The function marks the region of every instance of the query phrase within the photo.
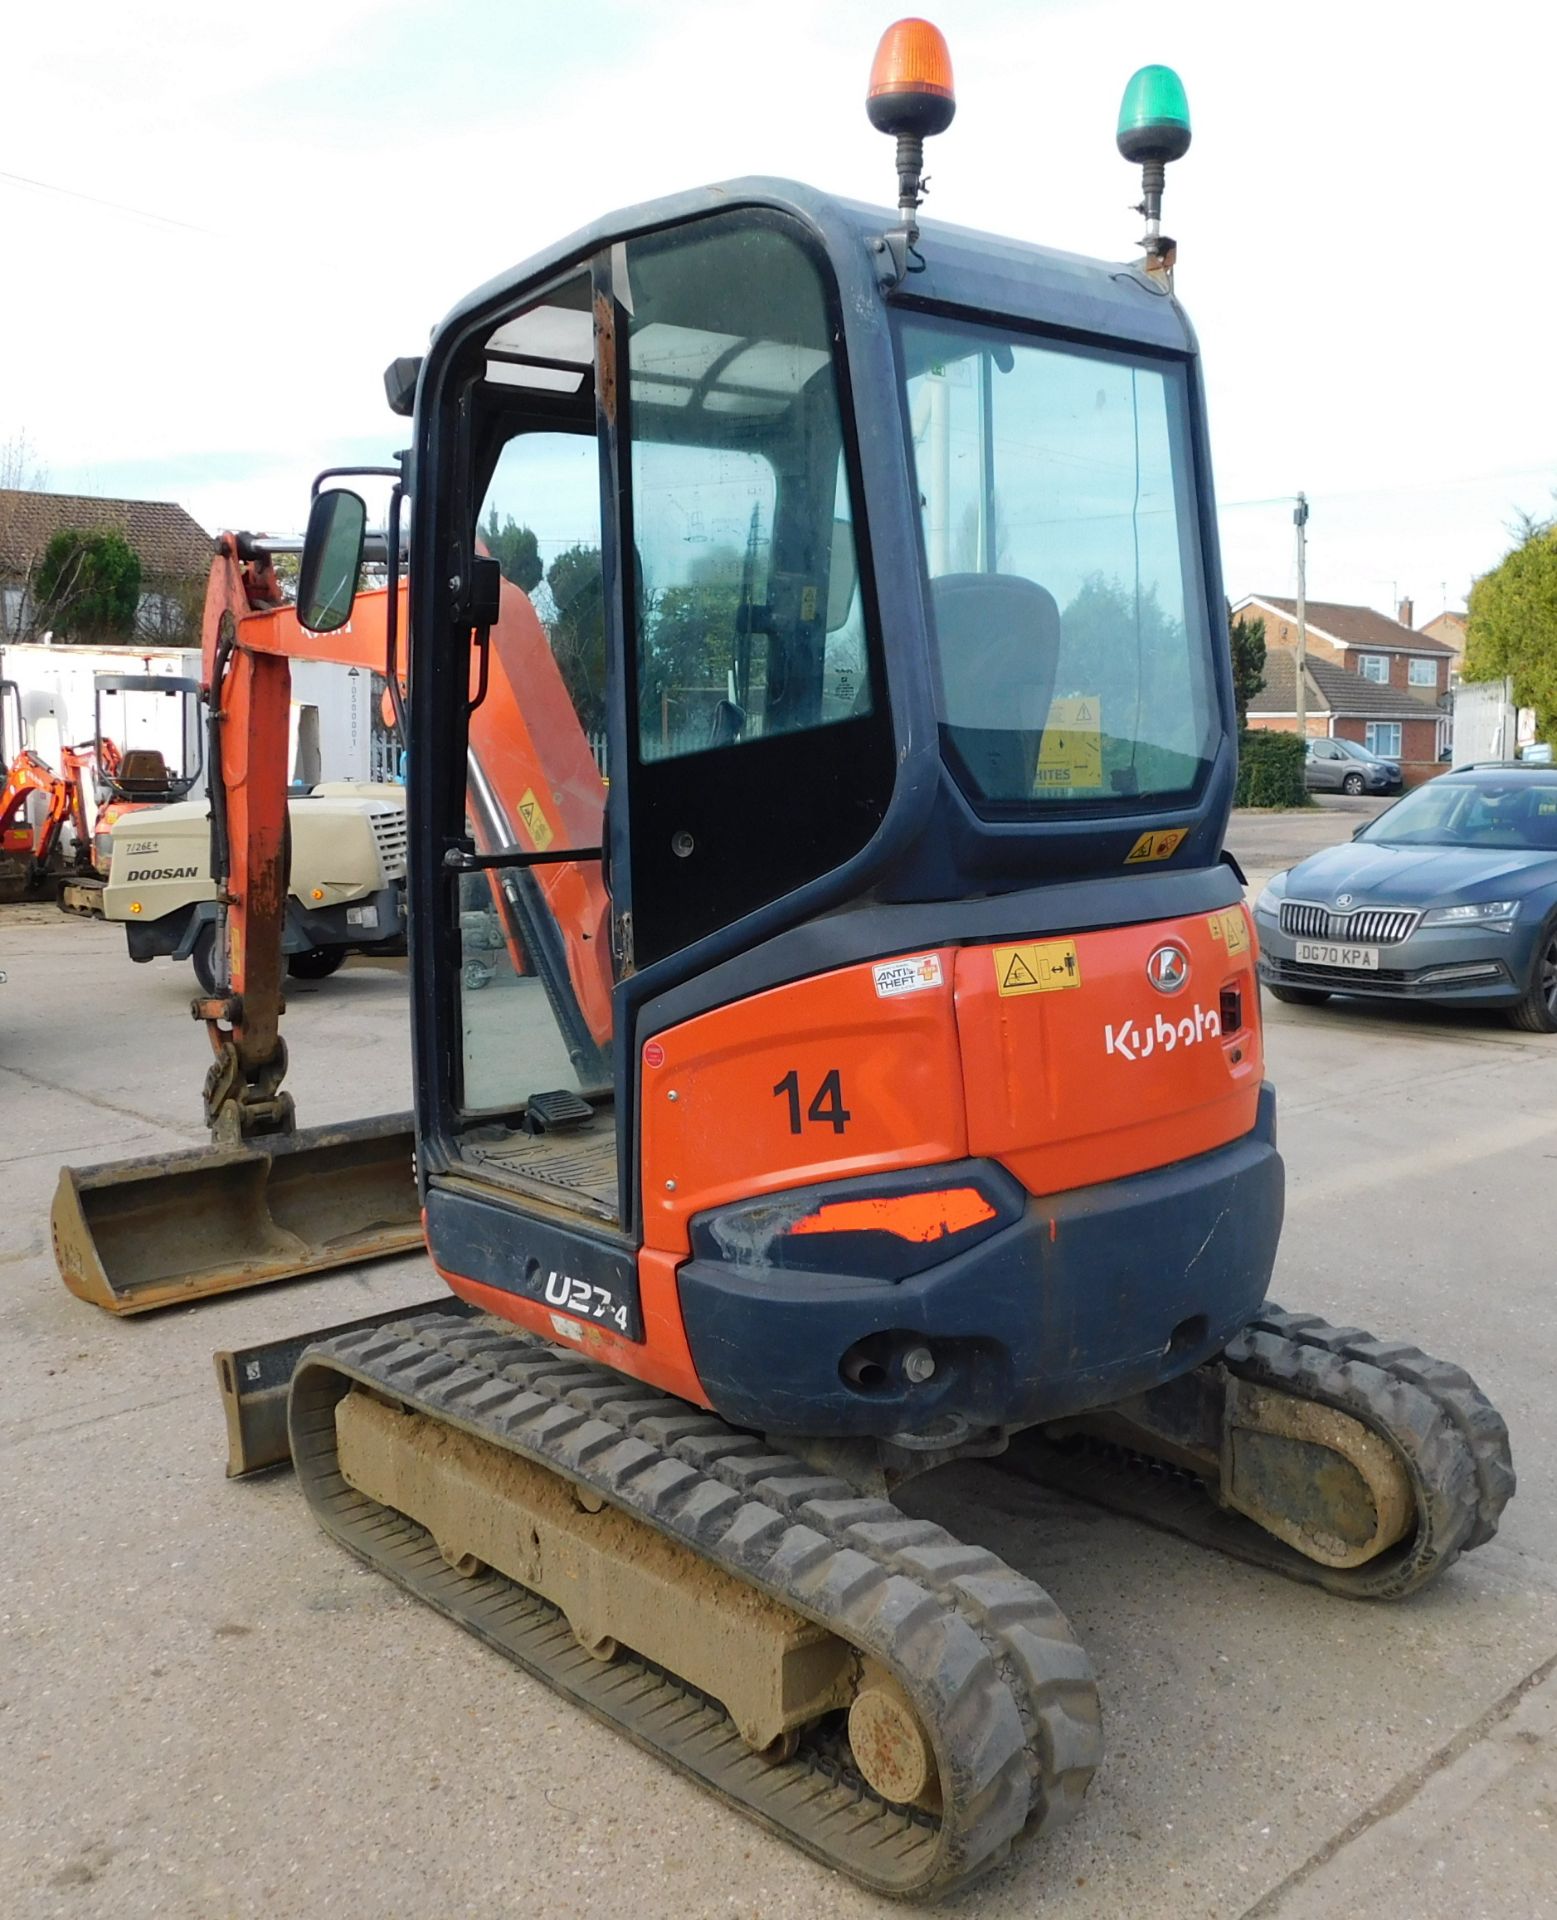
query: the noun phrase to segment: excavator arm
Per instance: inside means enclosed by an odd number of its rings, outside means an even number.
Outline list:
[[[404,632],[406,589],[367,589],[356,596],[348,624],[327,635],[305,628],[284,596],[268,548],[245,534],[223,533],[208,578],[202,637],[202,681],[208,712],[213,877],[217,888],[216,991],[192,1003],[213,1048],[203,1096],[211,1149],[63,1171],[54,1206],[54,1243],[62,1277],[73,1292],[115,1313],[131,1313],[406,1251],[422,1239],[411,1117],[399,1114],[299,1130],[285,1079],[283,940],[288,887],[287,766],[292,659],[326,660],[383,674],[390,663],[391,621]],[[479,861],[513,846],[539,847],[554,828],[600,806],[603,784],[529,600],[505,582],[472,699],[469,755],[472,868],[484,872],[514,965],[539,976],[585,1085],[607,1078],[611,1011],[607,896],[597,868],[563,862],[541,869],[532,889],[521,892]],[[503,794],[537,801],[511,818]]]

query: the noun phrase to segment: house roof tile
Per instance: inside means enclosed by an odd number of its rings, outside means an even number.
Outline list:
[[[1454,649],[1369,607],[1307,600],[1305,604],[1305,625],[1346,647],[1361,647],[1380,652],[1400,651],[1426,655],[1451,655]],[[1296,600],[1261,594],[1248,596],[1234,611],[1235,615],[1252,601],[1296,620]]]
[[[1342,667],[1310,656],[1306,661],[1307,707],[1311,713],[1327,712],[1342,717],[1405,719],[1438,719],[1441,711],[1436,696],[1380,685]],[[1267,650],[1264,688],[1249,703],[1250,714],[1291,714],[1295,709],[1295,655],[1291,650],[1273,646]]]
[[[180,506],[175,503],[0,489],[0,575],[25,575],[38,560],[52,537],[63,529],[84,532],[117,530],[135,550],[146,574],[155,577],[204,577],[212,554],[212,537]]]

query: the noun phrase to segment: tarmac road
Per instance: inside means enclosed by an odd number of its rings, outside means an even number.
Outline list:
[[[110,928],[0,913],[0,1090],[5,1116],[0,1214],[0,1752],[0,1905],[17,1920],[155,1915],[395,1920],[449,1916],[854,1916],[898,1911],[825,1873],[589,1720],[343,1555],[315,1530],[288,1475],[229,1485],[211,1352],[429,1296],[435,1288],[418,1260],[119,1323],[65,1294],[47,1249],[47,1208],[59,1165],[197,1143],[205,1042],[187,1015],[187,969],[128,966]],[[1557,1417],[1550,1386],[1557,1354],[1551,1251],[1557,1144],[1557,1042],[1440,1014],[1268,1008],[1270,1069],[1281,1090],[1290,1195],[1275,1298],[1422,1344],[1469,1367],[1508,1415],[1522,1483],[1500,1534],[1426,1595],[1392,1609],[1336,1601],[1030,1488],[986,1464],[957,1467],[910,1490],[905,1503],[994,1548],[1054,1591],[1098,1666],[1107,1754],[1082,1818],[953,1905],[984,1920],[1219,1920],[1557,1915]],[[308,1124],[407,1104],[404,976],[352,966],[332,981],[293,991],[287,1021],[300,1118]],[[1267,871],[1293,817],[1283,816],[1257,824]]]

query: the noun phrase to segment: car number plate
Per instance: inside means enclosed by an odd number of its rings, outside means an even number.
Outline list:
[[[1307,941],[1297,941],[1295,958],[1299,964],[1358,970],[1377,971],[1380,965],[1379,948]]]

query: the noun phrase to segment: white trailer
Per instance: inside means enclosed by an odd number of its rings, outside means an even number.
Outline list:
[[[1452,763],[1455,768],[1482,763],[1514,759],[1518,710],[1513,705],[1511,680],[1463,682],[1454,689],[1452,713]]]
[[[97,685],[101,676],[152,675],[200,679],[199,648],[26,643],[0,647],[0,679],[16,683],[22,738],[13,745],[28,745],[58,771],[62,766],[61,748],[88,744],[95,738]],[[323,781],[369,782],[372,777],[372,675],[331,662],[295,661],[293,665],[288,774],[292,785],[308,792]],[[196,702],[169,699],[166,703],[133,694],[103,696],[103,731],[121,750],[148,749],[160,752],[169,768],[192,768],[201,758],[203,716]]]
[[[96,735],[96,683],[101,676],[166,676],[199,679],[199,649],[27,643],[0,647],[0,678],[16,683],[23,741],[57,770],[62,766],[61,747],[89,745]],[[192,765],[199,755],[199,717],[193,702],[104,694],[103,729],[122,751],[145,749],[161,752],[170,768]]]

